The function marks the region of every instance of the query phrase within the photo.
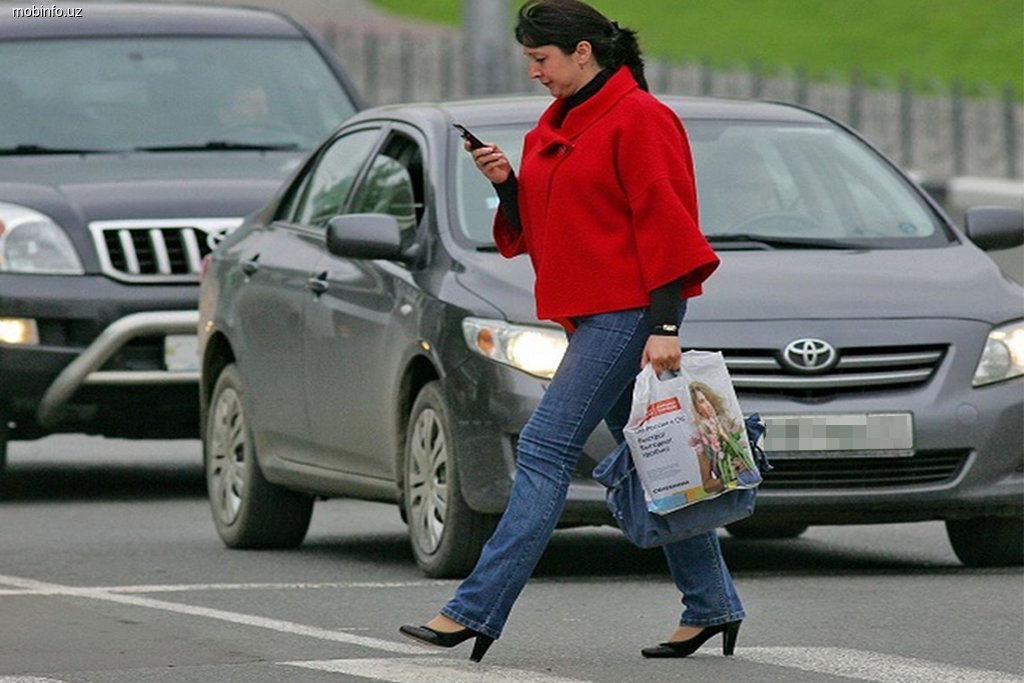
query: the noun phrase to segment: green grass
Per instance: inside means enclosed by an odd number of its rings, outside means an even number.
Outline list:
[[[765,70],[792,70],[803,64],[814,78],[831,73],[845,80],[856,67],[869,79],[895,82],[905,73],[910,75],[916,88],[946,87],[957,79],[970,88],[983,84],[997,89],[1012,86],[1019,96],[1024,88],[1024,3],[1020,0],[592,0],[592,4],[609,17],[638,31],[644,52],[649,58],[675,61],[708,60],[716,67],[749,66],[758,61]],[[395,13],[450,25],[459,25],[463,0],[370,0],[374,5]],[[522,4],[520,0],[510,0],[514,10]]]

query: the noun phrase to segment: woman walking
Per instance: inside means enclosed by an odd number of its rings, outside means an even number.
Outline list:
[[[619,443],[628,417],[634,376],[646,362],[657,371],[679,368],[681,352],[677,336],[688,298],[701,294],[701,284],[718,266],[718,259],[699,230],[696,193],[689,144],[677,115],[649,94],[636,35],[579,0],[530,0],[520,9],[515,34],[529,62],[529,75],[546,86],[555,99],[526,137],[518,178],[504,153],[493,144],[472,151],[477,167],[495,186],[501,202],[493,224],[496,244],[505,257],[528,253],[536,271],[535,293],[538,317],[562,323],[569,336],[568,351],[539,404],[519,436],[515,476],[506,510],[474,569],[441,612],[424,626],[402,626],[400,632],[421,642],[447,648],[475,638],[471,659],[478,662],[504,627],[509,612],[539,560],[562,512],[572,472],[587,438],[603,419]],[[677,629],[666,642],[641,650],[645,657],[686,657],[718,633],[723,633],[723,653],[731,655],[744,612],[722,556],[715,531],[663,547],[671,575],[682,594],[684,609]]]

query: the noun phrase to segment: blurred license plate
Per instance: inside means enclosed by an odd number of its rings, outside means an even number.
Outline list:
[[[767,428],[764,449],[772,458],[831,457],[888,457],[913,455],[913,419],[911,413],[876,413],[872,414],[781,415],[763,416]]]
[[[196,335],[166,335],[164,347],[165,359],[165,365],[168,371],[175,372],[198,371],[198,348]]]

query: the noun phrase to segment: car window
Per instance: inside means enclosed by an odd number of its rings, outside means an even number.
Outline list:
[[[325,227],[328,220],[342,212],[348,195],[364,162],[371,152],[379,136],[379,128],[366,128],[344,135],[333,142],[312,168],[295,213],[294,222],[315,227]]]
[[[398,220],[404,247],[415,239],[415,231],[425,210],[424,189],[423,153],[418,144],[406,136],[397,133],[390,139],[375,158],[360,186],[354,193],[348,209],[348,213],[383,213],[395,216]]]
[[[219,37],[162,37],[156,36],[0,41],[0,144],[0,148],[33,145],[48,147],[106,150],[199,145],[212,141],[311,148],[356,110],[352,101],[312,43],[299,38]]]
[[[460,235],[472,243],[487,244],[492,243],[492,229],[493,217],[499,202],[492,185],[478,170],[471,155],[465,152],[460,141],[450,144],[454,158],[456,194],[456,209]],[[518,169],[524,136],[530,126],[484,127],[474,128],[474,133],[483,140],[496,143],[510,160],[514,169]]]

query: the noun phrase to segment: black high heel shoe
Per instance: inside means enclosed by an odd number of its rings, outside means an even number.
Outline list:
[[[665,642],[655,646],[641,649],[642,655],[647,658],[679,658],[686,657],[692,654],[711,638],[719,633],[723,633],[723,655],[728,656],[733,656],[741,621],[736,621],[704,628],[700,633],[687,640]]]
[[[426,626],[420,626],[402,625],[399,630],[404,635],[423,644],[445,648],[451,648],[471,638],[475,638],[474,646],[470,657],[471,661],[480,662],[486,652],[494,641],[492,638],[469,628],[464,628],[458,631],[450,632],[441,632]]]

